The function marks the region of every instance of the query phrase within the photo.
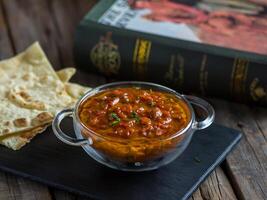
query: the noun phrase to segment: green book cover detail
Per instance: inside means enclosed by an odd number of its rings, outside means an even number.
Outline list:
[[[87,71],[98,73],[121,80],[139,80],[153,82],[168,86],[182,93],[191,93],[211,97],[217,97],[240,102],[266,106],[267,102],[267,45],[262,41],[267,41],[267,6],[248,1],[235,1],[234,6],[232,1],[175,1],[167,0],[159,1],[153,0],[149,1],[139,0],[135,1],[117,0],[102,0],[87,14],[78,27],[75,36],[75,44],[74,51],[77,67]]]

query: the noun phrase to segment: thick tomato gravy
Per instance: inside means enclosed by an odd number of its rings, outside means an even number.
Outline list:
[[[96,94],[86,99],[79,107],[79,117],[82,123],[88,128],[101,135],[123,138],[159,138],[171,135],[184,128],[188,125],[191,116],[188,107],[182,100],[175,96],[175,95],[163,92],[133,87],[126,88],[119,88],[106,90]]]

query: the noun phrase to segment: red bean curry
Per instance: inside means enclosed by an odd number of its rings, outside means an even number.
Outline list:
[[[190,118],[189,110],[186,104],[180,99],[173,94],[157,91],[133,87],[126,88],[119,88],[106,90],[90,97],[82,103],[79,109],[79,117],[82,123],[88,128],[101,135],[122,138],[141,138],[139,137],[153,138],[169,136],[186,127],[189,122]]]

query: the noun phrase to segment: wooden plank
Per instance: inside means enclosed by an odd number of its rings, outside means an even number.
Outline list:
[[[8,35],[8,27],[6,23],[4,14],[5,12],[2,6],[1,1],[0,2],[0,59],[7,58],[7,57],[11,57],[13,54],[12,46]]]
[[[57,50],[56,42],[59,38],[57,30],[55,30],[55,26],[52,18],[50,14],[51,11],[48,5],[47,1],[39,0],[31,0],[17,1],[3,0],[3,8],[5,9],[6,13],[7,22],[9,26],[10,30],[10,34],[15,47],[15,51],[18,52],[23,50],[35,41],[39,41],[47,54],[48,58],[56,69],[60,68],[59,57],[58,48]]]
[[[236,149],[226,158],[226,170],[236,194],[238,198],[247,200],[256,199],[267,199],[267,171],[266,163],[267,165],[266,136],[267,113],[260,108],[256,108],[252,109],[247,106],[233,103],[228,103],[221,100],[214,100],[213,102],[217,111],[217,121],[229,127],[241,130],[243,133],[243,139]],[[262,112],[259,114],[255,113],[255,109]],[[256,115],[258,117],[257,121],[252,117]]]
[[[62,1],[58,0],[57,0],[50,1],[51,5],[50,5],[52,12],[52,16],[56,25],[59,35],[60,39],[60,43],[58,43],[59,47],[60,56],[62,65],[65,66],[74,66],[72,48],[73,50],[73,45],[74,29],[76,24],[77,24],[75,8],[72,0],[65,0],[63,4]],[[72,17],[68,17],[68,16],[71,12]],[[67,16],[69,20],[65,20]]]
[[[60,190],[54,189],[49,190],[52,191],[50,192],[54,194],[53,195],[54,199],[59,200],[77,200],[76,196],[70,193]]]
[[[58,190],[54,189],[56,190],[51,190],[52,193],[53,191],[54,196],[53,196],[55,200],[93,200],[93,199],[80,196],[76,195],[74,195],[70,193],[64,191]]]
[[[192,197],[189,198],[189,200],[204,200],[201,194],[200,189],[197,189],[192,196]]]
[[[76,1],[78,0],[72,0],[74,3],[75,8],[76,8],[78,19],[82,19],[82,18],[99,0],[94,0],[86,1],[82,0]],[[89,2],[91,3],[88,3]]]
[[[62,65],[65,66],[74,66],[73,51],[73,41],[75,30],[78,24],[82,18],[90,9],[93,5],[94,5],[95,1],[87,1],[81,0],[77,1],[69,0],[65,0],[63,4],[61,0],[55,0],[48,2],[50,3],[49,7],[50,7],[52,11],[51,14],[53,18],[57,28],[59,36],[59,42],[57,42],[59,49],[60,56]],[[69,16],[71,15],[72,17]]]
[[[267,155],[267,118],[266,120],[267,113],[267,109],[265,108],[257,107],[253,109],[252,108],[252,113],[253,117],[255,120],[256,124],[260,131],[263,136],[264,140],[265,141],[263,145],[265,156]],[[267,167],[265,164],[265,168],[267,168]]]
[[[227,178],[224,173],[220,167],[218,167],[208,178],[201,186],[200,189],[201,197],[202,195],[203,199],[222,200],[235,200],[237,199],[231,186]]]
[[[31,181],[21,178],[16,177],[12,175],[7,175],[1,172],[0,177],[0,199],[9,200],[17,199],[22,200],[47,200],[52,199],[50,194],[47,188],[41,185]]]
[[[201,185],[197,191],[195,192],[191,198],[191,200],[205,200],[209,199],[214,200],[235,200],[237,199],[231,186],[226,176],[221,168],[222,167],[218,167]]]

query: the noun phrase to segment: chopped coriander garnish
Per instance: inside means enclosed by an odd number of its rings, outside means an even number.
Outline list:
[[[109,125],[114,126],[115,126],[119,124],[121,120],[116,113],[112,113],[110,114],[111,118],[115,119],[115,121],[111,122],[111,124]]]
[[[133,111],[132,113],[131,111],[131,118],[132,118],[137,122],[141,121],[140,120],[140,118],[137,113]]]
[[[120,120],[115,120],[117,121],[114,121],[109,125],[114,126],[115,126],[119,124],[120,122]]]
[[[116,120],[120,120],[120,119],[117,114],[113,112],[113,113],[110,114],[111,117]]]

